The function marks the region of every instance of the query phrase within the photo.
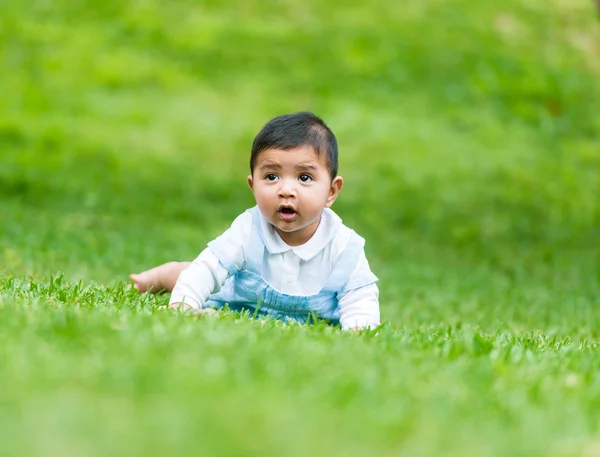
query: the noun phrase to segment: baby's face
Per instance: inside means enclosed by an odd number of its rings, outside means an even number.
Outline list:
[[[303,244],[311,238],[318,226],[323,209],[332,206],[344,181],[339,176],[332,180],[324,156],[318,157],[311,146],[302,146],[292,150],[271,149],[261,152],[257,158],[253,173],[248,179],[248,183],[253,193],[260,211],[287,244],[293,246]]]

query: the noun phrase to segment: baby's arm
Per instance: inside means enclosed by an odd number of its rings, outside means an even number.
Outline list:
[[[376,282],[373,282],[364,286],[353,289],[346,292],[342,292],[337,295],[340,314],[340,324],[344,330],[358,330],[368,328],[373,329],[380,325],[379,292]],[[376,280],[370,269],[366,256],[363,251],[358,262],[348,281],[350,283],[363,280],[370,277]]]
[[[163,291],[168,292],[172,291],[181,272],[187,268],[191,262],[180,262],[172,261],[155,267],[140,273],[132,274],[128,277],[134,282],[134,287],[141,292],[148,292],[155,293]]]
[[[203,308],[206,301],[211,294],[218,292],[228,277],[244,265],[244,247],[248,241],[252,224],[252,216],[250,212],[245,212],[232,223],[231,227],[215,240],[190,264],[181,272],[173,289],[169,303],[170,307],[186,310],[192,308],[199,310]]]
[[[211,294],[217,292],[228,277],[228,272],[220,263],[218,259],[210,249],[206,248],[200,255],[181,272],[173,289],[169,303],[169,307],[185,310],[192,308],[198,310],[203,308],[205,302]]]
[[[340,321],[341,325],[344,330],[358,330],[367,328],[374,329],[380,324],[380,319],[379,302],[378,298],[379,292],[376,284],[371,284],[360,288],[351,290],[342,294],[338,294],[338,300],[340,312]]]

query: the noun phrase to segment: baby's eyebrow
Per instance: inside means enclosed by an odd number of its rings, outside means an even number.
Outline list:
[[[317,171],[317,167],[311,164],[298,164],[297,166],[296,164],[296,169],[303,170]]]
[[[261,165],[260,169],[262,170],[267,169],[281,169],[281,166],[278,164],[270,163],[266,163],[262,165]]]

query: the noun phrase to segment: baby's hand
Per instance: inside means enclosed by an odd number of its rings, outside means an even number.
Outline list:
[[[168,308],[192,314],[199,315],[213,315],[218,314],[216,310],[212,308],[204,308],[198,309],[194,308],[187,304],[183,303],[173,303],[168,306],[162,306],[158,309],[166,309]]]
[[[176,310],[183,312],[186,312],[190,310],[194,310],[195,309],[191,306],[185,303],[172,303],[170,304],[169,304],[168,308]]]
[[[218,314],[216,310],[212,308],[204,308],[200,309],[194,309],[191,311],[189,311],[193,314],[202,315],[214,315]]]
[[[133,287],[142,293],[146,292],[157,293],[162,291],[169,292],[173,289],[179,275],[189,264],[188,262],[179,262],[171,261],[142,272],[129,275],[129,277],[133,282]]]
[[[154,268],[141,273],[133,274],[129,275],[129,279],[133,281],[133,287],[141,293],[148,292],[154,293],[158,292],[163,288],[160,286],[160,282],[158,274],[158,268]]]

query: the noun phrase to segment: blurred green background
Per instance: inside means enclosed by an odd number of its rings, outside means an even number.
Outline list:
[[[254,202],[244,183],[252,137],[269,118],[282,113],[311,109],[326,119],[338,137],[345,188],[334,209],[367,240],[368,255],[381,281],[383,312],[391,320],[401,317],[408,293],[449,292],[445,280],[460,288],[519,282],[555,291],[598,289],[600,216],[599,90],[599,31],[592,4],[564,1],[512,1],[497,5],[464,0],[378,3],[352,2],[341,5],[325,2],[181,2],[165,5],[152,1],[90,3],[73,1],[3,2],[0,149],[2,267],[7,274],[44,276],[63,270],[68,278],[107,283],[126,279],[126,274],[170,259],[192,259],[210,239],[226,228],[234,217]]]
[[[598,341],[600,294],[600,27],[592,2],[569,0],[507,0],[503,2],[408,0],[403,2],[257,1],[39,1],[2,0],[0,7],[0,264],[5,304],[24,294],[16,282],[31,277],[43,287],[53,287],[49,278],[63,272],[65,282],[117,287],[129,274],[165,261],[192,259],[254,201],[245,183],[251,140],[265,122],[281,113],[310,110],[322,116],[336,134],[340,145],[340,172],[346,184],[334,208],[346,223],[367,239],[367,256],[380,281],[382,320],[388,323],[384,355],[402,335],[415,334],[427,340],[436,328],[474,328],[488,336],[508,331],[518,339],[533,332],[570,341]],[[422,420],[449,426],[469,408],[463,409]],[[17,346],[29,338],[14,324],[4,343]],[[413,454],[449,450],[440,444],[413,448]],[[396,455],[392,444],[363,448]],[[468,367],[449,382],[467,382],[471,372]],[[590,432],[596,430],[597,414],[586,411]],[[596,374],[596,355],[580,361]],[[545,416],[534,408],[523,424]],[[251,455],[245,444],[229,455]],[[592,400],[589,389],[580,396],[581,406]],[[558,431],[562,413],[549,419]],[[460,425],[444,436],[462,436]],[[342,340],[369,352],[355,340]],[[17,385],[19,377],[9,377],[8,385]],[[421,429],[422,444],[431,438]],[[43,332],[31,341],[46,341]],[[28,357],[11,359],[16,366]]]

